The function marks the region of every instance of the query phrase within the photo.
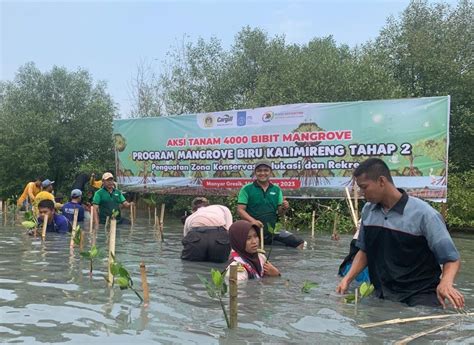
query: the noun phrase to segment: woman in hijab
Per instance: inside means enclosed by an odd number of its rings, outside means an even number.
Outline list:
[[[280,276],[279,270],[269,262],[267,260],[264,254],[258,253],[259,246],[258,227],[247,221],[240,220],[235,222],[230,226],[229,233],[230,242],[232,250],[230,254],[230,263],[234,262],[238,262],[240,265],[238,272],[238,280],[259,279],[265,276]],[[227,269],[227,277],[230,271]]]

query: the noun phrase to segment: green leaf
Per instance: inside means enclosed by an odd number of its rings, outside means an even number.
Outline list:
[[[97,256],[99,252],[95,245],[93,246],[92,246],[89,252],[90,253],[90,257],[93,258],[97,257]]]
[[[309,293],[311,289],[318,286],[318,284],[314,282],[306,281],[304,281],[303,286],[301,290],[304,293]]]
[[[353,303],[355,300],[355,294],[351,294],[347,295],[344,299],[344,302],[347,303]]]
[[[129,280],[131,279],[130,276],[129,272],[121,265],[119,265],[118,271],[118,275],[121,277],[123,277]]]
[[[366,282],[363,282],[359,288],[359,290],[361,297],[366,297],[373,293],[374,289],[374,288],[373,284],[370,284]]]
[[[36,223],[32,221],[24,221],[22,222],[22,226],[23,226],[27,229],[32,229],[36,227]]]
[[[76,230],[73,241],[75,245],[80,245],[81,231],[82,231],[78,225],[76,228]]]
[[[80,255],[84,258],[89,259],[91,258],[90,253],[91,252],[80,252]]]
[[[211,273],[212,281],[215,287],[220,288],[223,283],[223,278],[220,271],[213,269],[211,269]]]
[[[128,288],[129,282],[129,280],[127,278],[123,277],[119,277],[117,279],[116,277],[116,282],[122,290]]]
[[[112,262],[110,265],[110,270],[112,275],[115,276],[119,276],[119,269],[121,265],[120,264],[116,262]]]

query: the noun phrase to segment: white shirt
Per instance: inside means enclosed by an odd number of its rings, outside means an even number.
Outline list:
[[[190,229],[196,227],[206,227],[221,226],[228,230],[232,224],[233,221],[231,212],[227,207],[220,205],[212,205],[205,207],[201,207],[198,209],[188,217],[185,222],[183,231],[183,235],[186,236]]]

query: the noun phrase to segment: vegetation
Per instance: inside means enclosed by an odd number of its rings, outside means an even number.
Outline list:
[[[115,260],[115,256],[113,256],[113,261],[110,265],[110,270],[114,278],[114,282],[118,285],[121,290],[129,289],[133,291],[142,303],[144,301],[142,296],[139,293],[133,286],[133,281],[131,278],[130,274],[123,265]]]
[[[227,292],[227,285],[225,282],[225,272],[221,273],[221,272],[215,269],[211,269],[210,277],[211,276],[210,281],[198,274],[197,276],[204,285],[208,294],[212,299],[217,298],[219,302],[225,318],[226,323],[228,328],[230,328],[230,323],[225,306],[222,299]]]

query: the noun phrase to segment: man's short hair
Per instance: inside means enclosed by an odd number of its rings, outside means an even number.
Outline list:
[[[193,212],[197,210],[197,209],[201,207],[205,207],[209,205],[209,201],[204,197],[196,197],[198,198],[194,198],[191,205],[192,206],[192,210]]]
[[[371,180],[375,181],[379,179],[379,177],[384,176],[389,182],[393,184],[393,180],[388,167],[384,161],[378,158],[369,158],[361,163],[354,171],[353,176],[358,177],[362,175],[362,174],[366,174],[366,177]]]
[[[41,200],[38,205],[38,209],[41,208],[47,208],[53,210],[54,210],[55,204],[52,200],[47,199],[45,200]]]

